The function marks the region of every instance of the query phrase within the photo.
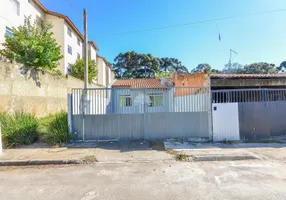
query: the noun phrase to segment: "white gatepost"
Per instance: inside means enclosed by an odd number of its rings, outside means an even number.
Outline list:
[[[72,116],[73,112],[72,114],[73,110],[72,99],[72,94],[68,94],[68,122],[69,132],[71,135],[73,131],[72,128]]]

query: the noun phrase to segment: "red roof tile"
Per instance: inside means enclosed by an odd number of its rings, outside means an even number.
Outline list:
[[[213,78],[286,78],[286,73],[280,73],[276,74],[210,74],[210,77]]]
[[[115,83],[111,86],[114,87],[120,88],[120,87],[124,88],[128,87],[129,88],[167,88],[166,86],[162,85],[160,79],[119,79],[115,81]]]

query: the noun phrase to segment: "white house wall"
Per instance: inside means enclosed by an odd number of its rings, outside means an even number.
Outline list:
[[[61,46],[61,51],[62,55],[64,55],[65,49],[65,44],[64,27],[64,19],[51,15],[46,14],[46,20],[47,22],[52,24],[53,26],[51,30],[53,32],[53,36],[58,44]],[[65,58],[63,58],[59,61],[60,63],[60,64],[58,68],[64,75],[65,71]]]
[[[66,75],[67,71],[68,64],[74,64],[77,59],[77,53],[79,53],[81,58],[82,58],[82,51],[83,53],[82,45],[82,41],[80,38],[67,23],[64,23],[64,64],[65,68],[64,71]],[[68,52],[68,46],[72,47],[72,54],[71,56]],[[68,29],[69,27],[72,32],[72,36],[69,36],[68,33]],[[80,40],[80,45],[77,44],[77,41],[78,37],[81,41]]]
[[[153,90],[149,89],[143,90],[137,89],[131,90],[133,89],[113,89],[112,92],[112,101],[111,105],[113,108],[114,114],[136,114],[143,113],[164,112],[168,112],[169,110],[169,96],[170,94],[168,90],[152,89]],[[163,106],[161,107],[149,107],[148,104],[150,101],[149,94],[151,94],[152,93],[163,93]],[[120,107],[120,96],[122,95],[130,95],[132,100],[132,102],[131,106],[125,107]]]
[[[13,0],[1,0],[0,13],[0,48],[2,47],[1,45],[5,40],[5,38],[6,26],[10,28],[14,27],[16,28],[19,26],[24,24],[24,20],[26,16],[27,17],[31,16],[31,19],[33,23],[37,17],[37,16],[42,19],[45,20],[45,13],[32,2],[34,1],[30,1],[31,3],[28,2],[28,0],[16,0],[19,2],[20,6],[20,15],[16,14],[18,13],[13,8],[11,1]]]
[[[101,57],[97,56],[96,62],[97,60],[98,74],[98,84],[99,84],[105,87],[107,86],[106,81],[106,65],[104,61]]]
[[[89,53],[88,51],[89,55],[89,59],[91,60],[95,60],[96,62],[96,56],[97,58],[96,54],[96,50],[93,46],[89,44]]]

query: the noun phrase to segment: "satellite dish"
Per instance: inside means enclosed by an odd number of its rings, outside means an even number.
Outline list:
[[[161,78],[160,80],[162,85],[163,85],[170,89],[173,85],[169,83],[169,79],[167,78]]]

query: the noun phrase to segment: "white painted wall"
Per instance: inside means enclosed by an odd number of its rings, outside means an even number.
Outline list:
[[[239,118],[238,107],[238,103],[213,103],[212,106],[213,112],[212,110],[213,116],[213,141],[232,140],[238,140],[240,139],[239,134]]]
[[[67,68],[69,63],[72,64],[74,64],[77,59],[77,54],[78,52],[81,56],[82,59],[83,47],[82,49],[83,42],[81,39],[80,45],[77,44],[77,39],[80,38],[78,34],[77,36],[77,33],[73,31],[73,29],[69,27],[69,25],[65,22],[64,25],[64,46],[64,54],[63,52],[64,58],[64,74],[67,74]],[[72,48],[72,54],[71,56],[68,52],[68,46],[71,46]],[[72,31],[72,36],[69,36],[68,33],[68,28],[70,28]]]
[[[53,36],[56,40],[57,42],[61,47],[61,52],[63,56],[64,54],[65,48],[64,29],[64,19],[52,15],[48,15],[47,13],[46,17],[46,21],[52,24],[53,26],[51,30],[54,34]],[[63,75],[65,72],[65,63],[64,65],[65,60],[63,57],[59,62],[60,64],[58,68],[62,73]]]
[[[143,90],[137,89],[131,90],[133,89],[112,89],[112,99],[111,103],[115,114],[135,114],[142,113],[147,112],[145,113],[162,112],[168,112],[169,108],[169,90],[155,89],[149,89],[144,92]],[[163,106],[151,107],[148,106],[151,100],[149,96],[149,94],[153,94],[151,93],[162,93],[163,95]],[[127,107],[120,107],[120,96],[123,95],[130,95],[132,100],[132,105]]]
[[[16,0],[19,2],[20,6],[20,15],[17,15],[17,13],[13,6],[12,1],[13,0],[1,0],[0,7],[0,42],[1,43],[5,42],[5,37],[4,37],[6,29],[6,26],[10,28],[14,27],[16,28],[19,26],[24,24],[25,15],[26,17],[31,16],[31,20],[34,21],[36,18],[36,16],[40,17],[41,19],[45,20],[45,13],[32,2],[34,1],[30,1],[31,3],[28,2],[28,0]],[[0,49],[3,46],[0,44]]]
[[[96,59],[98,70],[98,75],[97,80],[98,78],[98,84],[103,85],[105,87],[107,86],[106,81],[106,67],[107,67],[105,62],[104,61],[101,57],[97,56]]]
[[[96,57],[97,57],[96,53],[96,49],[90,44],[88,44],[88,49],[89,53],[88,51],[90,61],[91,60],[95,60],[96,62]]]

